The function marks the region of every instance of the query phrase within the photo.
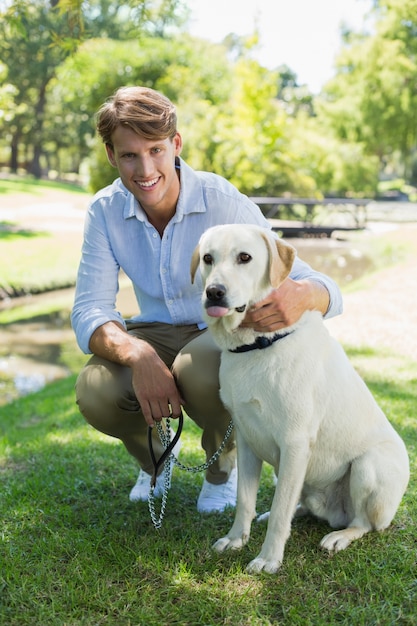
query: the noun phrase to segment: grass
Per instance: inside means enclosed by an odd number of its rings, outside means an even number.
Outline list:
[[[273,625],[310,626],[346,625],[367,626],[415,625],[417,598],[416,551],[417,488],[414,476],[417,462],[415,416],[417,400],[417,364],[388,351],[348,347],[348,354],[408,446],[413,473],[409,488],[391,527],[383,533],[367,535],[344,552],[331,556],[318,550],[319,539],[329,531],[326,524],[309,519],[295,520],[282,568],[277,575],[248,575],[244,566],[259,552],[266,527],[254,524],[251,541],[242,551],[217,555],[211,551],[211,544],[228,530],[234,514],[228,512],[217,516],[200,516],[194,508],[203,477],[174,469],[173,483],[162,528],[156,532],[150,519],[147,503],[130,504],[127,496],[136,476],[137,466],[119,442],[96,432],[85,423],[74,404],[74,375],[0,408],[0,509],[3,517],[0,532],[0,626],[269,626]],[[37,267],[37,276],[48,284],[58,250],[51,251],[52,238],[46,233],[21,231],[3,224],[1,245],[16,273],[6,279],[16,286],[20,272],[26,282],[31,267]],[[197,426],[186,419],[180,460],[193,465],[203,462]],[[33,181],[0,181],[0,193],[42,193],[43,184]],[[268,510],[273,492],[271,470],[265,466],[258,501],[258,512]],[[40,309],[26,307],[0,313],[0,323],[7,323],[46,312],[44,303]],[[63,348],[62,359],[72,372],[78,371],[85,358],[72,344]],[[67,310],[69,305],[65,298],[53,307]],[[0,270],[3,278],[5,263]]]
[[[8,175],[8,178],[0,178],[0,194],[4,195],[9,194],[24,193],[32,196],[43,195],[46,190],[58,190],[70,193],[85,193],[85,189],[76,184],[65,182],[40,180],[29,177],[25,177]]]
[[[64,231],[52,233],[23,227],[24,222],[4,221],[0,223],[0,243],[3,257],[8,262],[2,264],[0,271],[0,292],[12,294],[38,293],[74,285],[80,256],[81,238],[75,242],[74,237]],[[70,199],[81,194],[85,195],[85,206],[87,206],[89,196],[83,189],[76,185],[51,181],[40,181],[28,178],[19,178],[13,179],[0,179],[0,199],[4,196],[11,207],[15,203],[18,208],[27,202],[34,205],[44,202],[52,204],[63,197]],[[59,201],[57,207],[57,218],[59,218]]]
[[[14,233],[12,237],[4,237],[0,230],[0,238],[2,253],[8,262],[2,265],[0,272],[0,288],[7,293],[41,293],[50,290],[68,287],[74,285],[80,257],[80,246],[75,246],[64,235],[58,236],[52,236],[47,233],[33,233],[29,236],[26,234]]]
[[[332,557],[318,550],[319,539],[328,531],[326,524],[306,518],[294,523],[283,566],[277,575],[248,575],[244,567],[260,548],[265,532],[264,525],[254,525],[251,541],[242,551],[217,555],[209,549],[213,541],[227,531],[233,515],[200,516],[194,507],[203,477],[174,469],[173,483],[162,528],[157,532],[152,525],[146,503],[130,504],[127,496],[138,468],[119,442],[98,433],[84,423],[74,404],[73,376],[0,408],[0,470],[3,485],[0,495],[2,522],[0,541],[0,624],[10,626],[93,626],[149,626],[280,625],[414,625],[417,595],[416,548],[417,491],[414,477],[392,525],[386,532],[369,534],[345,551]],[[417,364],[387,352],[352,349],[348,353],[408,446],[412,468],[416,469],[415,407],[417,402]],[[197,427],[187,418],[183,435],[182,461],[193,465],[202,461]],[[258,511],[268,510],[273,491],[270,468],[265,467],[258,502]]]

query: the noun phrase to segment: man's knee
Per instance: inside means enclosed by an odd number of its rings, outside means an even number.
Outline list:
[[[115,435],[121,426],[120,421],[120,413],[136,414],[141,410],[131,387],[131,377],[130,370],[113,363],[97,359],[93,357],[80,373],[76,382],[76,401],[83,416],[93,427],[105,433]]]
[[[219,378],[220,352],[209,334],[205,333],[190,342],[180,351],[175,360],[172,369],[175,378],[179,389],[186,401],[191,401],[192,398],[200,398],[200,401],[204,403],[207,398],[213,398],[218,396],[219,392]]]

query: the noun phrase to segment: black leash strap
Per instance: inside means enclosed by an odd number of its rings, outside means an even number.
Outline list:
[[[174,437],[170,442],[159,459],[157,460],[155,456],[153,445],[152,434],[153,428],[148,426],[148,442],[149,450],[151,458],[154,468],[151,480],[151,488],[155,488],[158,471],[165,462],[172,452],[172,451],[179,439],[182,431],[183,425],[184,420],[182,410],[178,419],[178,427]]]

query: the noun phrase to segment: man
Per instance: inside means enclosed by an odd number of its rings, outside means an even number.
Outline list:
[[[182,139],[178,131],[175,107],[165,96],[151,89],[139,87],[120,88],[98,111],[97,130],[105,145],[109,161],[118,171],[120,177],[93,197],[86,219],[83,249],[79,270],[72,321],[80,349],[93,355],[78,377],[76,390],[79,409],[93,427],[121,440],[140,465],[139,477],[130,494],[131,501],[147,500],[152,470],[147,439],[147,427],[168,416],[178,417],[182,408],[202,428],[202,445],[209,460],[222,443],[230,418],[219,399],[218,386],[219,351],[207,332],[201,316],[201,279],[191,285],[189,260],[201,234],[211,225],[227,223],[252,223],[270,227],[257,206],[222,177],[211,173],[194,171],[180,158]],[[295,322],[306,309],[317,309],[328,317],[342,312],[341,295],[334,282],[297,259],[289,279],[246,315],[244,323],[260,331],[277,331]],[[231,437],[218,460],[207,469],[197,508],[201,512],[221,511],[236,503],[235,443]],[[138,303],[138,315],[125,322],[115,307],[120,268],[131,279]],[[156,457],[162,454],[163,448],[154,428],[153,438]],[[158,475],[154,495],[159,497],[163,491],[163,477]]]

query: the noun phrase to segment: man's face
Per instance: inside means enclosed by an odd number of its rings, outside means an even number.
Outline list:
[[[179,193],[179,180],[175,167],[175,157],[180,154],[182,146],[181,137],[178,132],[172,140],[168,138],[155,140],[144,139],[127,127],[119,126],[112,134],[112,146],[106,145],[107,155],[110,163],[117,168],[123,183],[139,202],[145,211],[155,212],[153,211],[171,212],[175,209]]]

